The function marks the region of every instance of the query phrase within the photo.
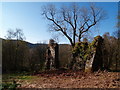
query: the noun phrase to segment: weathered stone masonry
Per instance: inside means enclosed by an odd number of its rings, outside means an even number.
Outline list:
[[[49,42],[48,49],[47,47],[46,54],[46,58],[45,67],[47,70],[52,69],[59,69],[59,46],[55,41],[51,39]]]
[[[74,68],[77,69],[81,69],[86,71],[84,72],[94,71],[98,71],[96,70],[102,69],[103,63],[103,55],[102,51],[103,47],[102,49],[103,45],[103,38],[100,36],[96,36],[98,37],[95,37],[93,41],[91,43],[83,42],[77,42],[73,50],[73,53],[76,55],[75,60],[76,60],[73,66],[73,70]]]
[[[87,60],[86,63],[85,70],[86,72],[91,71],[96,71],[104,69],[103,68],[103,51],[102,53],[103,47],[103,38],[100,36],[96,36],[98,37],[95,37],[93,42],[92,43],[92,47],[93,45],[91,52],[93,53],[91,58],[89,59],[91,60]]]
[[[103,47],[103,38],[100,36],[96,36],[98,37],[95,37],[93,41],[91,43],[85,42],[80,42],[76,43],[75,48],[74,46],[73,52],[75,56],[75,64],[74,62],[72,70],[73,69],[77,69],[81,70],[79,69],[85,70],[85,72],[98,71],[99,69],[102,70],[103,64],[103,51],[102,53]],[[56,44],[54,40],[50,40],[48,47],[46,51],[46,59],[45,66],[47,70],[52,69],[59,69],[59,45],[57,43]]]

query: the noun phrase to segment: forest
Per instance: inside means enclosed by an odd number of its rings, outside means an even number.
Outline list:
[[[15,40],[10,37],[12,37],[11,32],[13,32],[9,30],[7,36],[8,34],[7,39],[3,39],[2,42],[2,54],[3,64],[2,69],[3,67],[3,73],[10,73],[26,71],[27,72],[31,72],[29,71],[36,72],[42,71],[46,68],[45,67],[46,52],[48,45],[49,44],[42,43],[34,44],[27,42],[23,40],[22,36],[20,36],[20,33],[24,33],[20,30],[16,30],[18,33],[17,39]],[[116,31],[112,34],[115,36],[110,36],[110,34],[108,32],[106,33],[102,36],[104,40],[104,54],[103,58],[104,56],[105,69],[115,71],[119,71],[120,69],[119,50],[120,52],[119,43],[119,38],[116,37],[116,33],[117,35],[118,31]],[[72,47],[68,44],[61,44],[59,45],[59,49],[60,67],[63,68],[70,68],[68,67],[72,58],[71,59],[72,50],[71,52]],[[83,40],[86,41],[89,43],[86,38]]]

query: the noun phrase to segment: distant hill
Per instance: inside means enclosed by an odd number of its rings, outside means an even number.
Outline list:
[[[34,48],[38,46],[42,46],[47,47],[49,45],[47,44],[41,43],[37,43],[35,44],[25,41],[22,42],[28,43],[27,44],[29,48]],[[65,47],[64,48],[71,45],[67,44],[59,44],[59,48]],[[4,39],[0,38],[0,41],[1,39],[3,43],[6,39]],[[16,40],[9,40],[12,42],[16,42]]]
[[[27,42],[29,48],[34,48],[38,46],[46,46],[47,48],[47,44],[39,43],[35,44]]]

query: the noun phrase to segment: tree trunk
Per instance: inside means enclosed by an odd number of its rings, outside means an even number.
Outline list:
[[[75,55],[72,51],[72,60],[71,60],[69,68],[72,69],[73,69],[74,64],[76,63]],[[75,46],[75,42],[72,46],[72,48],[73,50]]]
[[[76,62],[75,54],[73,52],[72,55],[72,61],[70,63],[70,69],[73,69],[73,67]]]

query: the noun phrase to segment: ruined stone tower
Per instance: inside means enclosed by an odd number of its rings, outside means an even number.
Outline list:
[[[59,47],[57,43],[52,39],[50,39],[49,42],[48,47],[46,51],[46,59],[45,66],[47,70],[52,69],[59,69]]]
[[[89,72],[94,71],[102,70],[103,66],[103,55],[102,51],[103,47],[102,49],[103,43],[103,38],[100,36],[96,36],[98,37],[95,37],[93,42],[92,43],[92,50],[91,51],[92,55],[90,59],[91,60],[88,60],[86,61],[85,72]]]

